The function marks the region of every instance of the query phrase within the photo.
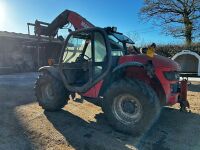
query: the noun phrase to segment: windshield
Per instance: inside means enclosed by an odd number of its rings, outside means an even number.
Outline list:
[[[110,45],[112,50],[111,54],[112,52],[112,56],[121,56],[125,55],[127,50],[129,47],[129,45],[134,45],[134,42],[126,36],[120,33],[110,33],[108,36],[110,43]]]
[[[91,37],[90,33],[88,33],[80,32],[80,33],[72,35],[71,35],[65,48],[64,54],[63,57],[63,62],[69,62],[67,63],[75,62],[80,58],[83,56],[87,57],[87,59],[90,59],[91,57]]]
[[[131,39],[124,35],[120,33],[112,33],[113,36],[121,42],[129,43],[130,44],[134,44],[134,43]]]

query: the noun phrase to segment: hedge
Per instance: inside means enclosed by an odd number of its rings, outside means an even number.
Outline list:
[[[157,54],[162,55],[168,57],[172,57],[177,53],[183,50],[190,50],[194,52],[195,52],[200,55],[200,43],[195,43],[197,44],[192,44],[191,46],[179,45],[157,45],[156,52]]]

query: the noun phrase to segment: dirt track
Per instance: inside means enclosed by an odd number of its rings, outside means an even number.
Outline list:
[[[182,113],[177,110],[178,106],[174,106],[173,108],[164,108],[160,118],[155,126],[147,133],[139,137],[133,137],[121,134],[112,130],[107,124],[104,118],[104,116],[100,108],[88,102],[83,102],[83,104],[71,101],[65,107],[63,110],[55,113],[45,112],[38,106],[33,95],[33,84],[36,78],[37,74],[25,74],[27,75],[7,76],[0,76],[0,149],[15,149],[19,150],[26,149],[67,149],[104,150],[104,149],[109,150],[136,149],[155,150],[199,150],[200,148],[200,83],[193,82],[190,88],[189,95],[189,99],[191,106],[192,113]]]

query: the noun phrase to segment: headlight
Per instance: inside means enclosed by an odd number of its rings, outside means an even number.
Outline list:
[[[165,78],[172,81],[175,80],[179,80],[180,77],[179,72],[173,71],[175,72],[164,72],[164,74]]]

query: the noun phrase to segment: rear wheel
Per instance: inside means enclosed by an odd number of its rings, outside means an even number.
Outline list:
[[[141,81],[135,80],[120,80],[122,81],[115,82],[107,91],[104,97],[105,97],[103,103],[103,110],[110,124],[117,130],[126,133],[136,135],[141,133],[148,129],[157,119],[159,115],[160,111],[160,106],[159,101],[156,94],[153,89]]]
[[[66,89],[61,81],[56,79],[47,72],[43,72],[39,77],[36,82],[35,87],[35,94],[38,102],[40,106],[44,109],[48,111],[55,111],[59,110],[65,106],[66,105],[69,98],[69,93]]]

